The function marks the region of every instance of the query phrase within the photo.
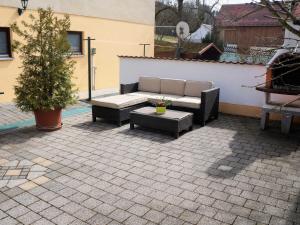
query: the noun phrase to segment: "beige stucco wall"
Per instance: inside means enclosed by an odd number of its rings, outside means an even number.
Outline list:
[[[97,68],[96,73],[96,90],[118,89],[119,85],[119,60],[118,55],[124,55],[141,56],[143,53],[143,49],[140,43],[149,43],[152,45],[147,48],[147,56],[154,56],[154,25],[136,23],[82,16],[75,15],[71,15],[71,31],[83,31],[84,38],[90,37],[97,39],[92,42],[92,47],[97,48],[97,53],[94,58],[94,64]],[[9,60],[0,60],[0,91],[4,91],[6,95],[0,95],[0,102],[11,102],[14,97],[14,90],[13,88],[16,83],[16,79],[20,72],[21,61],[17,54],[13,53],[13,59]],[[77,62],[74,77],[74,81],[79,89],[80,93],[87,94],[88,84],[88,68],[87,45],[86,40],[83,47],[84,49],[84,55],[73,59]],[[9,27],[14,21],[20,24],[21,20],[27,20],[30,13],[36,14],[36,11],[27,10],[22,16],[19,16],[16,9],[11,7],[0,7],[0,27]],[[11,38],[15,40],[19,38],[13,33]],[[55,14],[61,17],[62,14]],[[154,19],[154,10],[153,17]]]
[[[138,23],[154,25],[155,21],[154,17],[155,7],[155,0],[29,0],[28,9],[36,9],[40,7],[44,8],[49,6],[57,12],[70,14],[77,15],[94,17],[113,20],[117,20]],[[20,0],[0,0],[0,6],[21,7],[21,4]]]

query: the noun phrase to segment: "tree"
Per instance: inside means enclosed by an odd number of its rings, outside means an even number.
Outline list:
[[[266,7],[272,14],[274,19],[278,20],[281,25],[288,30],[297,36],[300,37],[300,29],[298,29],[293,25],[300,25],[300,19],[294,13],[297,7],[300,7],[299,2],[299,0],[281,1],[260,0],[262,1],[260,2],[255,3],[262,7]]]
[[[23,40],[22,42],[14,41],[14,47],[20,54],[22,61],[22,71],[17,80],[17,84],[15,87],[16,103],[19,108],[24,111],[49,110],[53,110],[57,108],[63,108],[76,102],[74,86],[71,80],[74,68],[75,62],[70,59],[70,47],[67,36],[67,32],[70,28],[70,20],[68,15],[61,19],[56,18],[50,8],[46,10],[39,8],[37,17],[30,15],[30,23],[23,21],[21,29],[17,24],[12,24],[12,30]]]
[[[203,23],[214,24],[215,10],[214,10],[216,6],[219,2],[219,0],[215,0],[214,4],[210,6],[205,3],[205,0],[191,0],[193,1],[184,0],[168,1],[168,2],[161,0],[157,0],[156,3],[156,25],[168,25],[172,24],[174,27],[179,21],[183,20],[189,23],[192,32],[196,31]]]

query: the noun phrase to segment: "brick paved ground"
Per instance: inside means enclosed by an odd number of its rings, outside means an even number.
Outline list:
[[[132,225],[148,225],[157,224],[168,225],[211,224],[258,225],[266,224],[279,225],[300,224],[300,210],[298,206],[300,201],[300,157],[299,132],[286,138],[275,131],[260,132],[258,120],[225,116],[203,128],[197,128],[176,140],[167,135],[140,129],[130,131],[128,124],[120,128],[99,122],[92,124],[89,113],[75,117],[66,118],[63,130],[53,133],[40,133],[31,128],[11,132],[0,136],[0,187],[0,225],[20,224],[41,225],[55,224],[68,225],[92,224],[99,225],[115,225],[119,224]]]
[[[32,113],[23,113],[16,109],[15,105],[10,103],[6,104],[2,104],[4,103],[0,104],[0,125],[3,125],[16,122],[22,120],[24,120],[32,118]]]

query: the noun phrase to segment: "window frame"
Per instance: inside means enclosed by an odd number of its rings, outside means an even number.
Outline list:
[[[11,32],[10,27],[0,27],[0,31],[4,31],[6,34],[7,41],[6,46],[8,50],[7,55],[4,55],[0,54],[0,60],[11,58],[12,58],[12,47],[11,42],[12,44],[11,37]]]
[[[80,50],[79,52],[75,52],[71,50],[72,57],[73,56],[80,56],[84,55],[83,50],[83,32],[81,31],[67,31],[67,35],[72,34],[76,34],[80,36],[80,44],[79,48],[80,46]]]

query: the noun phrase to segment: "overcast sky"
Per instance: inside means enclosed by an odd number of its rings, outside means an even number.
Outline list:
[[[218,4],[217,8],[220,8],[222,4],[230,4],[245,3],[250,3],[253,1],[251,0],[219,0],[219,4]],[[211,5],[212,4],[217,1],[215,0],[205,0],[207,4]],[[170,1],[177,2],[176,0],[172,0]],[[201,1],[202,3],[202,0]]]
[[[251,3],[251,0],[220,0],[219,7],[223,4],[230,4],[245,3]],[[206,1],[209,5],[209,3],[213,3],[216,1],[214,0],[206,0]]]

